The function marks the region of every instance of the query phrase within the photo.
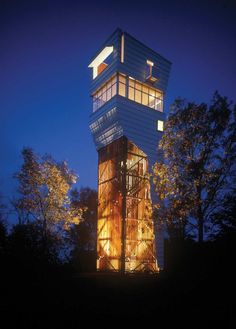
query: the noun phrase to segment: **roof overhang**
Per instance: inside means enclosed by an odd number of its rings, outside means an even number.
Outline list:
[[[104,62],[107,57],[113,52],[114,47],[112,46],[106,46],[96,57],[89,65],[88,67],[91,68],[93,68],[93,79],[95,79],[98,74],[98,70],[97,69],[100,64]]]

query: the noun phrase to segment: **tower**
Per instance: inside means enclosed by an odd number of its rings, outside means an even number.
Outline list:
[[[165,114],[163,110],[163,100],[167,85],[171,63],[160,55],[137,40],[127,33],[117,29],[108,39],[94,56],[89,66],[92,72],[91,94],[93,103],[93,111],[90,117],[90,127],[98,154],[98,214],[97,237],[97,269],[103,271],[138,272],[156,272],[163,267],[163,236],[161,227],[154,228],[152,213],[152,203],[156,198],[149,175],[152,167],[158,158],[157,146],[164,128]]]

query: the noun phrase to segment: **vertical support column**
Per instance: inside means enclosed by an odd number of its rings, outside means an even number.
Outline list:
[[[121,241],[121,273],[125,273],[125,268],[126,248],[126,207],[127,187],[126,181],[127,173],[127,158],[128,146],[128,142],[126,137],[124,137],[122,141],[123,144],[122,149],[122,169],[121,167],[122,173],[122,179],[121,177],[122,185],[122,216],[121,220],[122,220]]]

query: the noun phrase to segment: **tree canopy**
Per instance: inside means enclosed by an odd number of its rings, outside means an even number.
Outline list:
[[[66,162],[56,162],[52,157],[47,155],[40,157],[34,153],[32,149],[26,148],[22,150],[23,163],[21,169],[14,176],[18,181],[19,185],[18,190],[19,194],[19,198],[15,199],[13,203],[17,211],[20,224],[36,221],[42,225],[45,234],[46,236],[48,231],[52,231],[60,226],[66,227],[72,223],[79,223],[81,216],[81,209],[72,209],[69,194],[69,192],[72,186],[76,181],[77,177],[75,173],[70,170]]]
[[[157,162],[153,169],[153,179],[159,200],[156,206],[156,212],[158,220],[166,222],[170,235],[184,237],[191,235],[197,236],[199,243],[203,241],[204,235],[218,228],[213,218],[223,203],[225,195],[232,190],[232,178],[235,174],[236,136],[236,107],[228,101],[227,97],[222,97],[216,91],[210,105],[204,104],[188,103],[184,100],[178,100],[173,104],[171,112],[165,126],[164,132],[159,145],[159,149],[163,154],[163,161]]]

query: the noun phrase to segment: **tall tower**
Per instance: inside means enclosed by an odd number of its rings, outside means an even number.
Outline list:
[[[152,216],[152,203],[155,199],[155,195],[149,175],[152,166],[158,159],[157,146],[163,132],[165,117],[163,110],[163,99],[167,84],[171,63],[160,55],[138,41],[127,33],[117,29],[96,53],[88,67],[92,69],[91,93],[93,104],[93,111],[90,118],[90,127],[98,153],[98,216],[97,239],[97,269],[103,271],[138,272],[149,271],[154,272],[163,267],[163,240],[161,227],[154,228]]]

